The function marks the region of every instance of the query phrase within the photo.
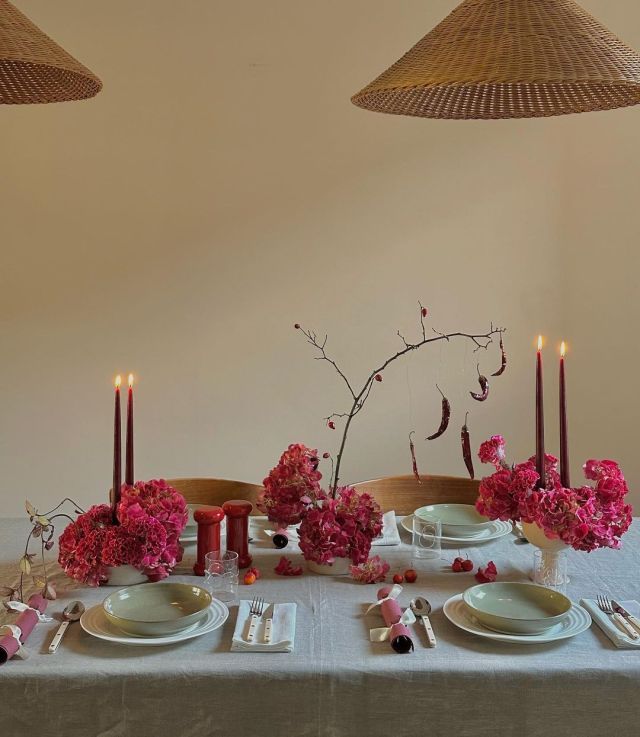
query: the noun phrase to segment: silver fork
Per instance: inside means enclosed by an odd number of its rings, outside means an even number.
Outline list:
[[[606,614],[610,616],[618,624],[619,624],[630,637],[635,640],[639,638],[640,634],[618,613],[614,609],[609,596],[599,595],[595,598],[599,608]]]
[[[254,638],[256,629],[264,608],[264,599],[261,597],[255,597],[250,606],[250,610],[251,618],[249,628],[247,635],[247,641],[252,642]]]

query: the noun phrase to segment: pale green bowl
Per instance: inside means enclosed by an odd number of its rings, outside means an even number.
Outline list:
[[[477,585],[466,590],[463,594],[463,600],[469,612],[484,626],[491,630],[501,633],[531,635],[543,633],[562,622],[571,609],[571,601],[561,593],[535,584],[504,582],[497,582]]]
[[[424,506],[414,511],[415,516],[422,520],[430,522],[441,521],[442,535],[450,537],[472,537],[479,534],[493,523],[478,512],[473,505],[461,504],[436,504]]]
[[[123,588],[107,596],[103,603],[103,609],[109,621],[126,633],[143,636],[159,636],[173,634],[183,630],[199,621],[212,602],[212,597],[206,590],[198,586],[182,583],[148,583]]]

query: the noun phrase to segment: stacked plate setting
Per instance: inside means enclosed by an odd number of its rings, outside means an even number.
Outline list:
[[[208,591],[198,586],[185,583],[149,583],[123,588],[107,596],[103,603],[86,611],[79,622],[86,632],[98,638],[122,644],[143,645],[165,645],[197,637],[217,629],[226,621],[229,611],[224,603],[213,599]]]
[[[415,510],[414,515],[405,517],[402,522],[404,528],[411,532],[413,528],[413,516],[426,522],[441,522],[442,542],[459,545],[464,544],[475,544],[491,541],[509,533],[512,528],[511,523],[498,520],[492,521],[481,515],[472,504],[451,504],[428,505]]]
[[[539,644],[572,637],[588,629],[591,623],[590,615],[581,607],[574,604],[560,592],[536,584],[512,582],[495,582],[473,586],[460,595],[450,598],[444,605],[444,614],[450,621],[462,630],[490,639],[506,642],[530,644]]]

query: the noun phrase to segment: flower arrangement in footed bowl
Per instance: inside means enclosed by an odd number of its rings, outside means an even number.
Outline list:
[[[481,480],[476,509],[488,518],[523,522],[523,531],[529,540],[543,550],[542,577],[555,565],[553,557],[568,547],[581,551],[590,552],[599,548],[620,548],[621,537],[628,529],[632,520],[632,507],[624,501],[628,489],[623,473],[616,462],[609,460],[588,460],[583,466],[586,479],[596,483],[570,488],[563,487],[558,471],[558,461],[554,456],[545,454],[546,488],[537,488],[538,476],[534,458],[511,467],[505,462],[505,440],[499,434],[481,444],[479,454],[480,461],[493,465],[496,472]]]
[[[257,505],[277,527],[299,523],[299,542],[300,548],[311,569],[320,573],[348,573],[349,564],[359,565],[367,561],[373,539],[379,535],[382,529],[382,513],[378,504],[369,494],[359,493],[352,487],[345,486],[329,492],[322,489],[320,483],[322,475],[318,470],[319,460],[318,453],[302,444],[292,444],[282,455],[278,464],[264,481],[264,491]]]
[[[129,567],[138,573],[138,580],[156,581],[165,578],[182,559],[183,551],[178,539],[188,521],[188,510],[183,496],[163,480],[143,481],[131,486],[123,485],[114,523],[110,505],[95,505],[69,524],[59,538],[59,563],[67,575],[90,586],[105,584],[117,576],[118,569]]]

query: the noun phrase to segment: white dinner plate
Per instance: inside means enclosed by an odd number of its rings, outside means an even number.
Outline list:
[[[588,612],[578,604],[572,604],[571,609],[564,620],[554,627],[542,633],[533,635],[519,635],[494,632],[482,626],[469,611],[463,601],[461,593],[450,598],[444,605],[443,611],[448,620],[457,627],[472,634],[489,639],[504,642],[519,644],[529,644],[533,645],[552,642],[573,637],[583,632],[589,628],[592,620]]]
[[[194,638],[208,633],[222,626],[229,616],[229,611],[226,605],[215,598],[201,620],[194,625],[180,632],[168,636],[148,637],[127,634],[110,623],[105,614],[101,604],[97,605],[86,610],[80,619],[80,623],[84,631],[97,638],[115,643],[138,646],[158,646],[172,644]]]
[[[507,521],[495,520],[488,527],[472,537],[452,537],[442,535],[441,540],[444,543],[449,543],[459,545],[472,545],[492,541],[510,533],[512,529],[512,523]],[[406,515],[401,521],[403,528],[407,531],[412,534],[413,530],[413,515]]]

